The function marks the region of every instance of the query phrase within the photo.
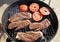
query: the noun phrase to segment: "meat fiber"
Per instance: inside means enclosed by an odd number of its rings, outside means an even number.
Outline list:
[[[28,19],[32,18],[32,14],[28,12],[19,12],[21,13],[17,13],[13,16],[8,19],[10,23],[11,22],[14,22],[21,19]]]
[[[13,28],[17,27],[16,30],[24,28],[24,27],[29,25],[30,23],[30,21],[28,20],[18,20],[20,21],[13,22],[8,25],[9,30],[10,29],[14,29]]]
[[[49,20],[47,19],[43,20],[42,22],[38,23],[31,23],[29,26],[29,27],[32,31],[34,29],[38,30],[42,30],[49,27],[51,24]]]
[[[25,41],[26,42],[32,42],[38,39],[43,36],[43,33],[40,31],[34,31],[36,32],[32,31],[27,32],[23,33],[25,32],[18,32],[16,38],[16,39]]]

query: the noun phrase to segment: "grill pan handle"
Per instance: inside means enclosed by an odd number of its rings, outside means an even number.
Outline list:
[[[49,0],[48,4],[50,7],[51,0]],[[42,1],[46,1],[44,0],[39,0]]]

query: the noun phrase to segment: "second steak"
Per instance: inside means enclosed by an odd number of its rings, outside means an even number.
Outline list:
[[[31,23],[29,26],[29,27],[32,31],[33,29],[40,30],[44,29],[50,26],[51,24],[49,20],[47,19],[43,20],[42,22],[38,23]]]
[[[30,23],[30,21],[28,20],[18,20],[20,21],[13,22],[8,25],[9,30],[10,29],[14,29],[13,28],[17,27],[16,30],[24,28],[24,27],[29,25]]]

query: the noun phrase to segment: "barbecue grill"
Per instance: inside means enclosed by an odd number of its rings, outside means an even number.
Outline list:
[[[48,42],[53,39],[54,35],[55,36],[58,29],[58,20],[56,15],[52,8],[50,6],[43,2],[38,0],[24,0],[26,1],[22,0],[18,0],[20,1],[17,1],[8,7],[5,11],[2,17],[2,21],[4,29],[8,36],[7,40],[5,41],[9,42],[13,42],[11,41],[18,42],[25,42],[23,41],[19,40],[21,41],[15,39],[16,33],[19,31],[14,31],[14,28],[13,30],[9,30],[8,27],[8,23],[9,25],[8,19],[16,13],[20,12],[19,7],[19,5],[23,3],[29,6],[30,4],[35,2],[36,3],[37,3],[41,5],[42,8],[42,6],[47,7],[50,9],[50,15],[43,18],[43,20],[46,18],[48,18],[51,23],[51,25],[46,29],[42,30],[44,37],[40,38],[34,42]],[[29,31],[29,29],[26,29],[26,28],[22,30],[18,30],[21,32]],[[50,0],[49,3],[50,5]],[[43,0],[43,1],[44,1],[45,0]],[[28,28],[28,27],[27,26],[27,28]]]

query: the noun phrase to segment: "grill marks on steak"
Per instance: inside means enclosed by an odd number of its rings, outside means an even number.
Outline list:
[[[36,31],[31,31],[27,32],[23,33],[25,32],[18,32],[16,38],[16,39],[25,41],[26,42],[32,42],[43,36],[43,33],[40,31],[34,32]]]
[[[30,23],[30,21],[28,20],[21,20],[14,22],[10,23],[8,27],[9,29],[13,29],[13,28],[17,27],[16,30],[21,29],[29,25]]]
[[[14,22],[20,19],[28,19],[32,18],[32,14],[28,12],[19,12],[21,13],[16,13],[15,15],[8,19],[10,23],[11,22]]]
[[[47,19],[43,20],[42,22],[38,23],[31,23],[29,26],[29,27],[32,31],[34,29],[38,30],[42,30],[46,28],[49,28],[47,27],[51,25],[51,24],[49,20]]]

